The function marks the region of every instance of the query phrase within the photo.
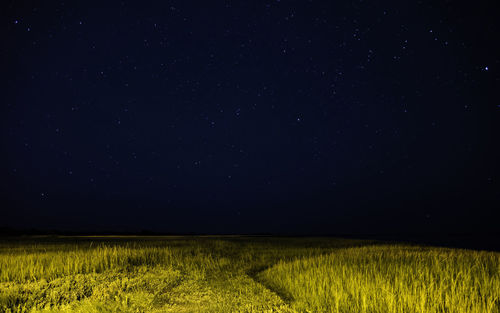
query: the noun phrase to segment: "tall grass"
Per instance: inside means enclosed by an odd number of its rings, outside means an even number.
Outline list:
[[[343,249],[328,254],[307,258],[301,258],[291,262],[282,261],[260,274],[260,278],[291,301],[295,309],[302,312],[411,313],[415,312],[430,313],[446,312],[453,313],[500,313],[500,254],[452,249],[436,249],[395,246],[369,246],[367,247]]]
[[[55,244],[27,246],[23,249],[0,249],[0,282],[23,282],[36,281],[41,279],[50,280],[63,276],[91,273],[102,273],[112,270],[130,271],[139,266],[153,267],[157,266],[182,268],[186,272],[206,271],[220,266],[220,262],[226,261],[216,257],[209,248],[196,241],[186,241],[179,247],[177,241],[154,243],[143,241],[141,242],[121,243],[111,242],[67,244]]]
[[[144,247],[138,248],[110,246],[100,246],[93,249],[82,250],[72,246],[62,246],[60,251],[42,252],[30,252],[29,250],[23,253],[4,253],[0,259],[0,282],[15,281],[21,282],[26,281],[35,281],[41,279],[50,280],[62,276],[89,273],[101,273],[111,269],[122,268],[139,265],[171,264],[173,260],[172,250],[166,248]]]
[[[499,313],[500,253],[387,245],[366,241],[323,238],[283,238],[213,237],[109,238],[46,238],[15,240],[0,242],[0,312],[14,313],[59,312],[215,312],[219,313],[246,312],[293,313],[301,312],[378,313],[415,312],[478,313]]]
[[[312,255],[343,246],[360,245],[361,241],[348,240],[241,238],[170,238],[45,238],[14,240],[0,243],[0,312],[177,312],[291,312],[288,305],[274,293],[255,281],[249,276],[281,259],[291,260],[300,255]]]

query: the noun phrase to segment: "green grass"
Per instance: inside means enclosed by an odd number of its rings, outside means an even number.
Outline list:
[[[384,244],[368,241],[320,238],[212,237],[52,237],[26,238],[0,241],[0,312],[297,312],[388,312],[487,312],[500,313],[500,253]]]
[[[341,249],[333,253],[307,258],[303,258],[290,262],[281,262],[258,275],[275,288],[281,291],[293,300],[293,307],[299,312],[370,312],[375,313],[398,312],[465,312],[476,313],[499,312],[500,282],[500,254],[447,249],[437,249],[397,246],[374,246],[368,247]]]

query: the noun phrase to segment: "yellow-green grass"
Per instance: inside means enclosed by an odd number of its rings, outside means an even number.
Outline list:
[[[500,253],[390,245],[369,241],[323,238],[214,237],[43,237],[39,238],[18,238],[0,241],[0,312],[291,312],[479,312],[499,312]]]
[[[500,312],[500,254],[452,249],[420,248],[389,245],[342,249],[328,254],[313,257],[301,258],[291,262],[282,261],[259,274],[260,278],[291,300],[292,307],[300,312],[322,312],[397,313],[420,312],[424,313],[451,312],[485,313]]]

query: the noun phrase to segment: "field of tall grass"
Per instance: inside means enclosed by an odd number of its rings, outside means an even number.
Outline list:
[[[334,312],[388,312],[485,312],[500,313],[500,253],[402,245],[390,245],[369,241],[323,238],[212,237],[26,237],[0,240],[0,312]]]
[[[477,252],[449,249],[435,249],[399,246],[369,246],[358,248],[340,249],[332,253],[306,258],[300,258],[291,262],[282,261],[259,274],[262,279],[293,301],[293,308],[300,312],[332,312],[387,313],[424,312],[428,313],[449,312],[479,313],[500,312],[500,257],[498,253]]]

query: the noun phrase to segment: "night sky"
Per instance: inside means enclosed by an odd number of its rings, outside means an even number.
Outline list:
[[[498,11],[493,7],[494,1],[351,1],[159,1],[154,4],[142,1],[8,1],[3,0],[1,10],[0,227],[89,231],[106,230],[217,233],[286,233],[315,234],[376,232],[473,232],[499,230],[495,217],[500,207],[500,60]]]

